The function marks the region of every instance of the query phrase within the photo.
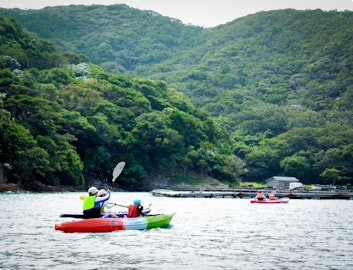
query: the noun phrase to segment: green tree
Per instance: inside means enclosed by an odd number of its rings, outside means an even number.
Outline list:
[[[296,177],[301,180],[303,179],[306,180],[306,175],[310,175],[310,171],[311,169],[310,164],[306,158],[302,156],[292,156],[288,157],[285,157],[282,161],[281,159],[280,165],[285,175],[292,176]]]
[[[320,175],[320,176],[323,180],[323,183],[335,185],[335,184],[340,182],[341,178],[340,172],[338,169],[334,168],[326,168]]]

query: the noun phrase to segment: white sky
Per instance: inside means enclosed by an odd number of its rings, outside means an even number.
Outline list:
[[[162,15],[181,20],[183,23],[207,27],[215,26],[229,22],[237,18],[260,11],[264,11],[288,8],[292,8],[300,10],[311,9],[334,10],[340,11],[347,10],[353,11],[353,0],[0,0],[0,7],[7,8],[36,9],[40,9],[47,6],[68,5],[84,5],[99,4],[103,5],[124,4],[142,10],[152,10]]]

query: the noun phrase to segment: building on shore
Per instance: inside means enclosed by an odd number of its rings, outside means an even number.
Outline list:
[[[296,178],[294,177],[278,176],[274,176],[266,180],[266,183],[267,187],[275,189],[284,190],[288,190],[297,188],[302,187],[302,183]]]

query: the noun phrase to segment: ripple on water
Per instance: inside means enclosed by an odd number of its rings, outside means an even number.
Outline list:
[[[92,234],[78,233],[68,234],[54,230],[54,224],[69,220],[58,217],[62,213],[77,213],[81,211],[82,203],[78,198],[83,193],[33,194],[0,194],[0,206],[4,213],[0,218],[1,230],[0,269],[96,269],[100,268],[143,269],[281,269],[353,269],[351,255],[353,239],[353,229],[351,223],[353,219],[352,201],[291,200],[287,205],[251,205],[247,199],[228,199],[166,198],[154,197],[147,193],[114,193],[111,200],[115,202],[127,204],[136,198],[140,198],[144,204],[152,204],[152,213],[163,213],[176,212],[170,228],[141,231],[126,231]]]

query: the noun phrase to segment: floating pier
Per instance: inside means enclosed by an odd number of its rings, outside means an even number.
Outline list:
[[[251,189],[242,189],[220,190],[189,191],[178,191],[161,189],[151,190],[152,195],[158,197],[190,198],[253,198],[257,195],[257,190]],[[274,192],[276,198],[282,198],[287,197],[291,199],[344,199],[348,200],[353,199],[353,192],[343,191],[285,191],[263,190],[263,192],[267,195]]]

